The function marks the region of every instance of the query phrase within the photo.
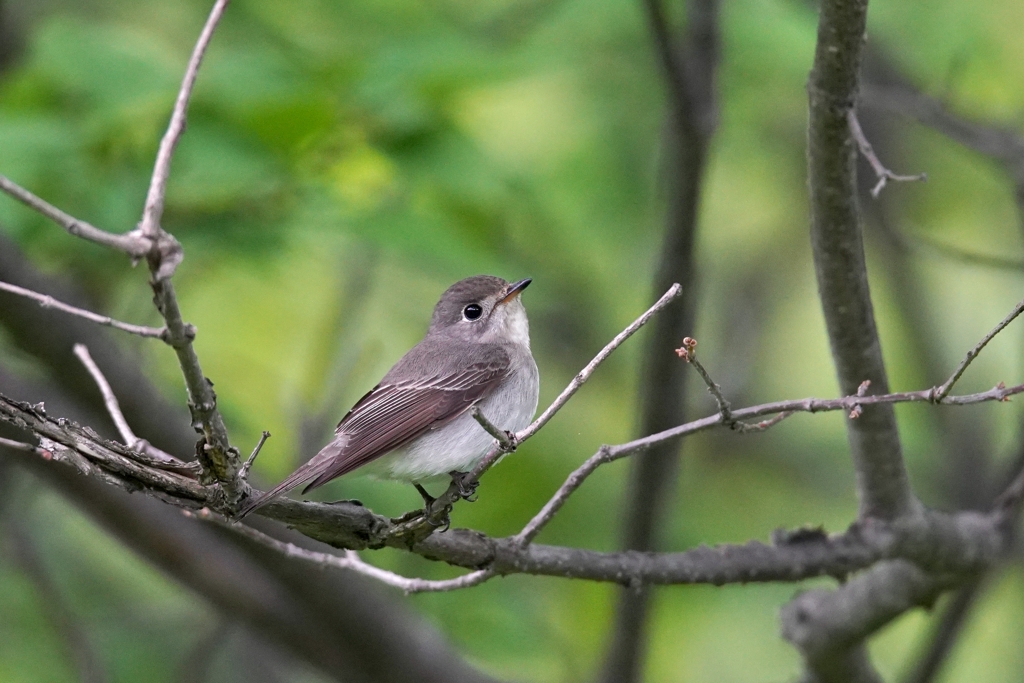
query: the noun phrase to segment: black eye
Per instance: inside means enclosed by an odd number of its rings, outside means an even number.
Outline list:
[[[464,318],[471,321],[477,319],[481,316],[482,312],[482,308],[477,304],[469,304],[464,308],[463,312]]]

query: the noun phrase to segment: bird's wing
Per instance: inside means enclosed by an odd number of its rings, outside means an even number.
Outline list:
[[[316,455],[271,490],[251,500],[242,507],[236,517],[241,518],[289,490],[307,482],[304,493],[375,459],[413,439],[429,429],[436,428],[457,417],[494,390],[509,372],[510,356],[497,344],[468,349],[462,357],[448,358],[430,369],[426,377],[413,380],[399,379],[404,372],[396,373],[405,364],[418,364],[425,347],[414,347],[378,385],[359,400],[337,426],[335,438]]]
[[[415,381],[380,384],[364,396],[339,423],[335,440],[323,450],[327,450],[336,444],[340,446],[329,465],[305,488],[305,492],[353,470],[403,445],[430,429],[438,428],[465,412],[475,403],[490,394],[509,371],[509,356],[504,352],[465,366],[454,372]]]

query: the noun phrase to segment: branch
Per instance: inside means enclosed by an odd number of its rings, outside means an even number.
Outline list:
[[[38,447],[28,443],[22,442],[0,437],[0,447],[5,447],[14,450],[33,453],[39,455],[43,455],[43,451]]]
[[[908,84],[882,86],[873,84],[865,84],[861,97],[862,102],[867,106],[892,112],[911,118],[974,151],[1001,163],[1017,185],[1024,183],[1024,137],[1009,128],[974,121],[950,112],[940,100],[917,91]]]
[[[955,384],[984,347],[1017,317],[1024,311],[1024,300],[1017,304],[1013,310],[972,349],[966,355],[950,378],[940,386],[933,389],[935,400],[940,401],[948,395]]]
[[[819,292],[841,393],[850,395],[866,379],[878,393],[888,393],[888,384],[870,296],[856,193],[855,148],[851,135],[849,116],[854,107],[867,12],[867,0],[825,0],[821,4],[815,59],[809,82],[808,176],[811,202],[811,239]],[[861,516],[890,519],[918,511],[919,505],[908,483],[894,411],[889,407],[867,408],[859,418],[846,421],[855,469]]]
[[[767,546],[757,543],[675,553],[608,553],[522,543],[519,538],[497,539],[463,529],[410,540],[404,526],[351,503],[327,504],[280,499],[264,507],[265,515],[289,525],[307,536],[339,548],[355,550],[388,546],[412,551],[425,557],[473,569],[488,569],[497,574],[524,573],[579,578],[636,585],[655,583],[727,583],[760,581],[799,580],[813,576],[836,575],[868,566],[881,557],[904,554],[934,565],[939,557],[944,564],[991,562],[1002,546],[1002,516],[998,510],[989,518],[967,512],[951,518],[932,513],[921,520],[910,520],[903,525],[864,527],[854,533],[797,544]],[[205,486],[189,478],[141,462],[139,455],[68,421],[49,418],[35,407],[0,397],[0,418],[21,425],[40,437],[40,446],[49,458],[71,466],[79,472],[133,492],[140,489],[174,505],[195,511],[205,507],[221,514],[230,514],[232,508],[218,488]],[[790,410],[849,409],[858,402],[903,401],[928,401],[929,390],[895,395],[781,402],[734,411],[738,418]],[[605,449],[608,461],[640,451],[654,443],[722,424],[720,413],[659,434]],[[974,403],[1024,392],[1024,385],[967,396],[947,396],[942,404]],[[928,538],[920,543],[904,542],[904,538]]]
[[[881,681],[864,656],[858,664],[850,655],[856,656],[863,639],[910,609],[919,606],[930,606],[942,592],[962,580],[962,576],[927,573],[913,563],[900,559],[882,562],[835,590],[815,590],[802,593],[781,610],[783,636],[801,652],[821,683],[845,681]]]
[[[118,400],[102,372],[92,358],[87,347],[82,344],[76,344],[73,348],[73,352],[81,361],[95,381],[103,397],[105,406],[124,442],[130,449],[188,471],[193,471],[192,464],[186,463],[171,455],[151,445],[148,441],[138,438],[131,429],[120,408]]]
[[[513,452],[517,447],[514,434],[501,429],[496,426],[485,417],[479,407],[475,404],[471,409],[471,415],[481,426],[490,435],[495,438],[503,452]]]
[[[193,346],[194,328],[184,322],[174,288],[170,279],[183,257],[180,245],[162,229],[160,224],[172,156],[185,127],[187,107],[204,53],[230,0],[217,0],[195,46],[179,91],[168,128],[160,144],[140,226],[141,232],[160,243],[170,240],[177,250],[152,251],[147,255],[155,304],[166,322],[168,342],[175,350],[188,390],[193,421],[204,438],[197,452],[205,473],[223,487],[230,498],[238,500],[247,492],[248,484],[239,477],[241,466],[238,452],[231,445],[225,424],[217,406],[212,384],[205,376]]]
[[[968,616],[978,601],[984,582],[981,576],[960,588],[945,608],[931,636],[929,644],[923,654],[903,680],[903,683],[931,683],[936,677],[947,659],[963,629]]]
[[[108,316],[101,315],[63,303],[48,295],[41,294],[15,285],[0,281],[0,290],[5,291],[37,301],[44,308],[52,308],[90,321],[99,324],[117,329],[140,336],[150,338],[165,339],[166,329],[135,325],[118,321]]]
[[[7,194],[61,226],[71,235],[124,252],[129,255],[136,261],[147,255],[152,248],[153,242],[136,230],[123,234],[109,233],[73,217],[48,203],[4,176],[0,174],[0,189]]]
[[[457,578],[448,580],[428,580],[417,578],[408,578],[373,566],[363,561],[355,550],[346,550],[343,556],[309,550],[290,543],[281,541],[242,523],[236,522],[211,512],[204,508],[195,513],[197,517],[214,523],[246,537],[287,557],[316,565],[323,568],[353,571],[395,588],[399,588],[406,594],[425,592],[445,592],[479,585],[496,574],[488,570],[478,570]]]
[[[271,434],[269,431],[264,430],[257,444],[247,460],[244,463],[239,473],[240,478],[247,479],[252,466],[266,441],[270,438]]]
[[[172,158],[177,145],[185,129],[188,104],[206,50],[230,0],[216,0],[214,5],[194,48],[175,102],[168,128],[160,144],[146,200],[140,227],[142,234],[155,240],[163,231],[160,224]],[[155,274],[156,279],[167,279],[172,275],[178,263],[174,263],[166,273],[169,264],[163,264],[161,270]]]
[[[901,182],[927,181],[927,173],[922,173],[914,175],[902,175],[896,174],[884,166],[878,158],[861,127],[857,116],[856,109],[851,108],[848,113],[848,118],[850,129],[861,153],[869,163],[878,178],[878,182],[871,190],[872,197],[877,198],[886,185],[888,181]]]

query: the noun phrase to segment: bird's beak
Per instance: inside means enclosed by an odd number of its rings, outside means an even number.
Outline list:
[[[499,300],[497,305],[505,304],[508,303],[514,299],[532,282],[532,278],[527,278],[508,285],[503,297]]]

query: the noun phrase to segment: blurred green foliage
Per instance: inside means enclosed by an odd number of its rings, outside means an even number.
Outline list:
[[[536,279],[526,296],[543,383],[541,401],[550,400],[588,358],[645,306],[663,225],[659,177],[663,90],[637,4],[596,0],[379,0],[372,2],[234,0],[209,50],[170,180],[165,225],[186,247],[176,283],[186,317],[198,327],[197,349],[216,387],[235,443],[244,451],[264,428],[274,433],[255,469],[265,482],[277,480],[323,441],[338,418],[424,331],[431,307],[446,284],[477,272]],[[814,47],[816,18],[811,6],[790,0],[734,0],[723,7],[724,55],[720,76],[721,124],[712,148],[699,236],[699,337],[701,357],[735,404],[836,392],[810,261],[804,166],[805,80]],[[210,3],[203,0],[51,0],[39,7],[26,0],[25,52],[0,81],[0,171],[80,219],[121,232],[138,221],[154,156],[188,55]],[[667,536],[672,549],[766,537],[773,528],[811,523],[840,531],[856,511],[841,415],[796,416],[765,435],[704,434],[686,442],[682,477]],[[198,623],[216,621],[197,599],[142,564],[58,499],[42,494],[25,514],[53,577],[90,633],[114,680],[172,681]],[[410,597],[474,662],[496,675],[534,681],[578,681],[592,676],[603,654],[615,588],[587,583],[516,576],[459,593]],[[969,116],[1024,123],[1024,6],[1013,1],[911,3],[873,1],[869,36],[915,81]],[[651,622],[650,681],[780,681],[795,676],[798,658],[777,636],[776,609],[796,590],[791,586],[661,588]],[[632,436],[639,342],[622,348],[548,428],[485,478],[477,504],[459,506],[453,522],[499,535],[518,531],[574,466],[600,446]],[[890,120],[896,143],[880,149],[896,172],[928,171],[929,183],[889,187],[882,200],[896,227],[981,252],[1021,254],[1021,235],[1008,181],[992,165],[931,132]],[[926,255],[908,265],[926,295],[918,302],[945,371],[1022,296],[1020,274],[997,273]],[[74,240],[18,204],[0,197],[0,223],[44,269],[77,277],[101,308],[124,320],[156,323],[143,275],[115,254]],[[942,680],[981,683],[1021,680],[1024,578],[1014,567],[989,590]],[[59,637],[47,623],[31,582],[0,557],[0,680],[11,683],[73,680]],[[868,256],[885,352],[894,388],[919,389],[942,380],[917,352],[904,298],[872,237]],[[616,548],[626,462],[606,467],[571,502],[540,540],[607,550]],[[951,505],[951,463],[944,459],[935,409],[916,406],[898,409],[913,480],[929,504]],[[1007,456],[1020,440],[1018,407],[985,405],[961,411],[977,424],[975,450]],[[997,339],[960,385],[965,391],[1021,378],[1020,331],[1012,329]],[[399,514],[418,502],[411,487],[347,477],[328,488],[323,498],[357,497],[384,514]],[[915,611],[872,643],[880,668],[888,678],[903,670],[931,617]],[[185,401],[179,371],[168,348],[129,340],[169,398]],[[410,555],[381,550],[370,559],[397,571],[435,578],[454,573]],[[714,403],[694,382],[693,416],[714,412]],[[310,672],[291,672],[292,680],[315,680]]]

